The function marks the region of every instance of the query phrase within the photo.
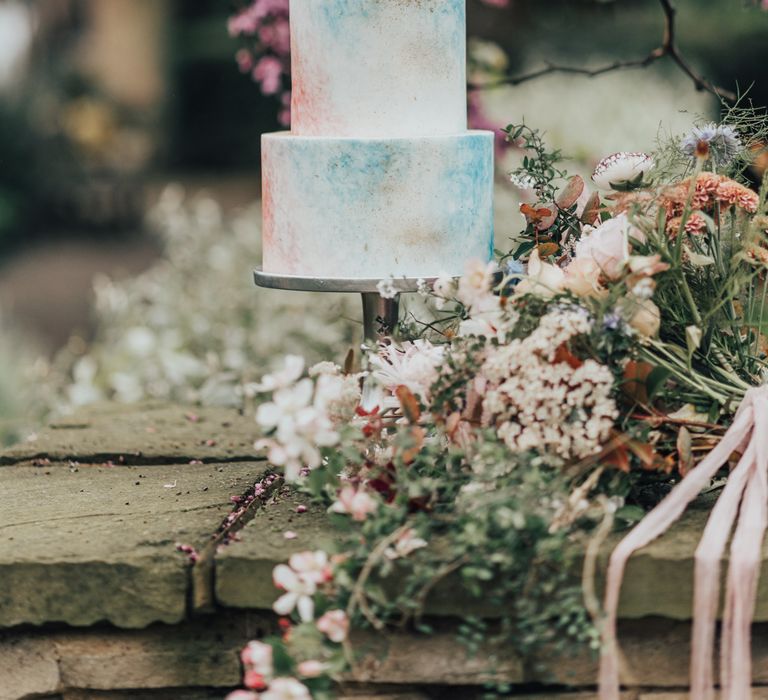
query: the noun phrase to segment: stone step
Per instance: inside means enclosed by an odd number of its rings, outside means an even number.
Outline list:
[[[188,554],[177,550],[177,543],[185,544],[198,551],[205,548],[233,508],[231,497],[245,493],[260,476],[260,464],[252,462],[217,464],[171,464],[162,466],[86,466],[72,468],[58,463],[43,467],[19,466],[0,468],[0,493],[3,501],[0,523],[0,628],[24,624],[64,623],[78,627],[105,621],[120,627],[137,628],[158,621],[173,623],[186,618],[192,567]]]
[[[253,444],[258,432],[253,418],[241,415],[237,410],[226,408],[199,408],[148,402],[133,405],[105,404],[82,408],[73,416],[56,420],[26,441],[0,451],[0,465],[46,460],[65,463],[71,460],[86,463],[153,464],[182,463],[194,460],[209,462],[258,460]]]

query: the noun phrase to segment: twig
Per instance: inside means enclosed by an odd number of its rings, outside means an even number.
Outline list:
[[[666,58],[670,60],[691,79],[697,90],[710,92],[719,98],[731,102],[737,101],[737,96],[734,92],[715,85],[696,72],[678,48],[676,41],[676,9],[670,0],[659,0],[664,16],[664,27],[661,45],[651,51],[644,57],[626,60],[618,60],[597,68],[576,67],[548,62],[543,68],[517,76],[507,76],[492,82],[468,85],[471,90],[482,90],[493,89],[504,86],[515,86],[550,74],[559,73],[574,74],[589,77],[595,77],[618,70],[647,67],[660,60]]]
[[[369,606],[366,597],[364,588],[374,568],[384,554],[385,550],[392,544],[405,532],[409,529],[409,525],[403,525],[380,542],[369,555],[353,588],[346,612],[348,619],[352,619],[356,608],[359,608],[373,628],[379,631],[385,627],[384,622],[377,618]]]

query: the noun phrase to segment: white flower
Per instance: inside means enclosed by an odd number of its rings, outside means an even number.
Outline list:
[[[629,237],[642,240],[643,235],[637,228],[632,225],[624,213],[606,221],[596,228],[585,227],[585,232],[575,246],[575,259],[587,258],[593,260],[605,276],[611,279],[616,279],[621,276],[630,257]]]
[[[280,677],[274,679],[270,684],[269,689],[260,695],[260,700],[312,700],[311,695],[307,687],[295,678],[285,677]]]
[[[379,501],[363,490],[358,490],[351,486],[345,486],[340,491],[335,502],[328,508],[332,512],[350,515],[354,521],[362,522],[367,518],[368,514],[375,512],[379,505]]]
[[[302,467],[317,468],[321,463],[321,454],[319,448],[335,445],[339,438],[329,417],[322,408],[312,404],[314,386],[312,380],[305,378],[292,386],[280,389],[273,394],[273,401],[260,405],[257,411],[256,422],[265,429],[274,431],[274,438],[257,442],[257,448],[269,448],[268,458],[273,464],[284,467],[286,480],[296,480]]]
[[[640,185],[646,173],[650,171],[654,164],[653,160],[649,155],[639,152],[619,152],[602,159],[595,168],[592,178],[595,183],[600,189],[609,190],[625,190]]]
[[[289,566],[302,577],[312,581],[317,584],[326,582],[332,579],[332,575],[327,553],[321,550],[313,551],[309,551],[293,554],[289,560]]]
[[[596,295],[603,291],[599,283],[599,279],[601,271],[599,266],[595,260],[591,258],[584,257],[575,259],[565,268],[565,287],[574,294],[581,297],[592,296]]]
[[[254,390],[258,392],[271,392],[288,387],[295,383],[301,376],[304,370],[305,362],[301,356],[291,355],[284,356],[284,364],[282,368],[272,373],[263,376],[261,383],[255,385]]]
[[[336,643],[342,643],[347,637],[349,629],[349,620],[346,614],[343,610],[330,610],[318,619],[316,623],[317,629],[328,637],[332,641]]]
[[[399,292],[392,278],[384,279],[379,281],[376,286],[380,296],[385,299],[393,299],[397,297]]]
[[[482,303],[484,299],[491,295],[494,277],[497,267],[493,262],[486,263],[476,259],[467,262],[464,275],[458,281],[457,299],[470,308]]]
[[[644,337],[652,337],[658,334],[661,323],[661,313],[659,308],[652,300],[645,300],[629,301],[629,307],[631,316],[628,322],[631,327]]]
[[[304,622],[312,621],[314,615],[314,601],[312,597],[316,591],[316,583],[312,577],[302,575],[289,566],[281,563],[273,569],[273,583],[279,589],[286,592],[273,603],[273,610],[279,615],[289,615],[294,609],[298,610],[300,618]]]
[[[560,267],[541,261],[538,251],[535,247],[529,259],[527,276],[521,280],[515,288],[515,294],[524,294],[531,293],[545,299],[550,298],[563,291],[565,283],[565,273]]]
[[[412,393],[426,399],[429,395],[429,389],[438,376],[438,368],[444,359],[444,348],[433,344],[426,340],[417,340],[413,342],[405,342],[399,347],[392,344],[381,349],[378,355],[371,356],[370,361],[373,377],[391,391],[402,385],[406,386]]]
[[[436,296],[435,305],[438,310],[443,309],[446,302],[454,298],[456,291],[456,282],[454,278],[445,273],[441,273],[433,284],[433,291]]]
[[[243,663],[248,669],[252,670],[268,679],[273,673],[273,649],[271,645],[256,641],[250,641],[241,653],[241,659]]]
[[[408,529],[402,533],[395,543],[394,547],[387,548],[384,553],[387,558],[391,560],[406,557],[415,551],[428,545],[427,541],[417,536],[413,529]]]

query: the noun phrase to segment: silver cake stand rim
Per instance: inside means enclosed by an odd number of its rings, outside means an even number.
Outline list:
[[[431,286],[437,278],[433,276],[417,277],[402,276],[398,277],[368,278],[336,278],[314,277],[265,272],[261,266],[257,266],[253,271],[254,281],[257,286],[274,289],[315,292],[370,293],[379,293],[379,284],[383,281],[390,282],[397,293],[409,293],[418,291],[419,285],[425,283]]]

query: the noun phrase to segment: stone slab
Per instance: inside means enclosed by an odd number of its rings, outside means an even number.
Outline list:
[[[640,618],[653,615],[678,620],[690,620],[692,614],[694,563],[694,553],[706,524],[712,502],[708,504],[694,504],[669,532],[635,554],[628,563],[621,593],[619,615],[623,618]],[[763,546],[763,564],[758,586],[758,596],[754,619],[759,622],[768,621],[768,537]],[[603,549],[598,572],[606,571],[609,554],[623,535],[618,534],[610,538]],[[722,564],[722,591],[725,587],[727,557]]]
[[[238,535],[237,540],[220,550],[216,556],[216,573],[215,594],[217,600],[222,606],[251,609],[269,609],[279,594],[272,582],[272,570],[277,564],[285,561],[294,553],[310,549],[323,549],[332,545],[335,534],[328,521],[324,510],[310,503],[309,498],[284,488],[255,513],[254,517]],[[296,512],[299,505],[307,506],[307,511],[303,513]],[[286,533],[296,533],[295,539],[286,539]]]
[[[75,471],[58,464],[47,468],[17,466],[0,468],[0,582],[0,627],[58,622],[81,626],[107,621],[119,627],[140,628],[156,621],[177,622],[185,617],[190,586],[190,563],[187,556],[175,550],[177,542],[200,548],[205,545],[232,509],[230,496],[243,494],[261,476],[259,463],[195,464],[166,465],[161,468],[81,466]]]
[[[26,636],[18,636],[6,633],[0,635],[0,700],[15,700],[26,697],[35,697],[56,692],[60,686],[60,676],[55,646],[50,639]]]
[[[307,512],[300,515],[296,513],[297,504],[308,504],[306,497],[284,493],[264,508],[240,534],[240,541],[234,543],[217,557],[216,595],[220,603],[227,606],[258,609],[269,608],[278,595],[271,582],[272,569],[296,551],[321,548],[334,541],[335,534],[322,509],[310,505]],[[668,533],[634,555],[628,564],[620,603],[620,618],[634,619],[650,616],[661,616],[676,620],[690,620],[693,591],[694,552],[708,517],[708,508],[694,505]],[[436,588],[427,604],[427,612],[432,615],[449,616],[470,610],[475,614],[493,617],[496,611],[475,600],[461,598],[450,576]],[[759,585],[759,597],[755,615],[755,621],[768,621],[768,539],[764,547],[763,573]],[[624,533],[615,533],[603,548],[598,572],[605,571],[609,555]],[[284,536],[285,531],[295,531],[297,539],[287,541]],[[727,568],[727,560],[723,566],[723,578]]]
[[[133,405],[104,404],[81,409],[70,417],[59,419],[37,433],[34,438],[0,451],[0,464],[12,464],[43,459],[65,463],[69,460],[90,463],[159,464],[187,462],[193,460],[212,461],[243,461],[258,458],[253,443],[258,433],[253,417],[243,416],[236,409],[189,407],[159,403],[142,403]]]

